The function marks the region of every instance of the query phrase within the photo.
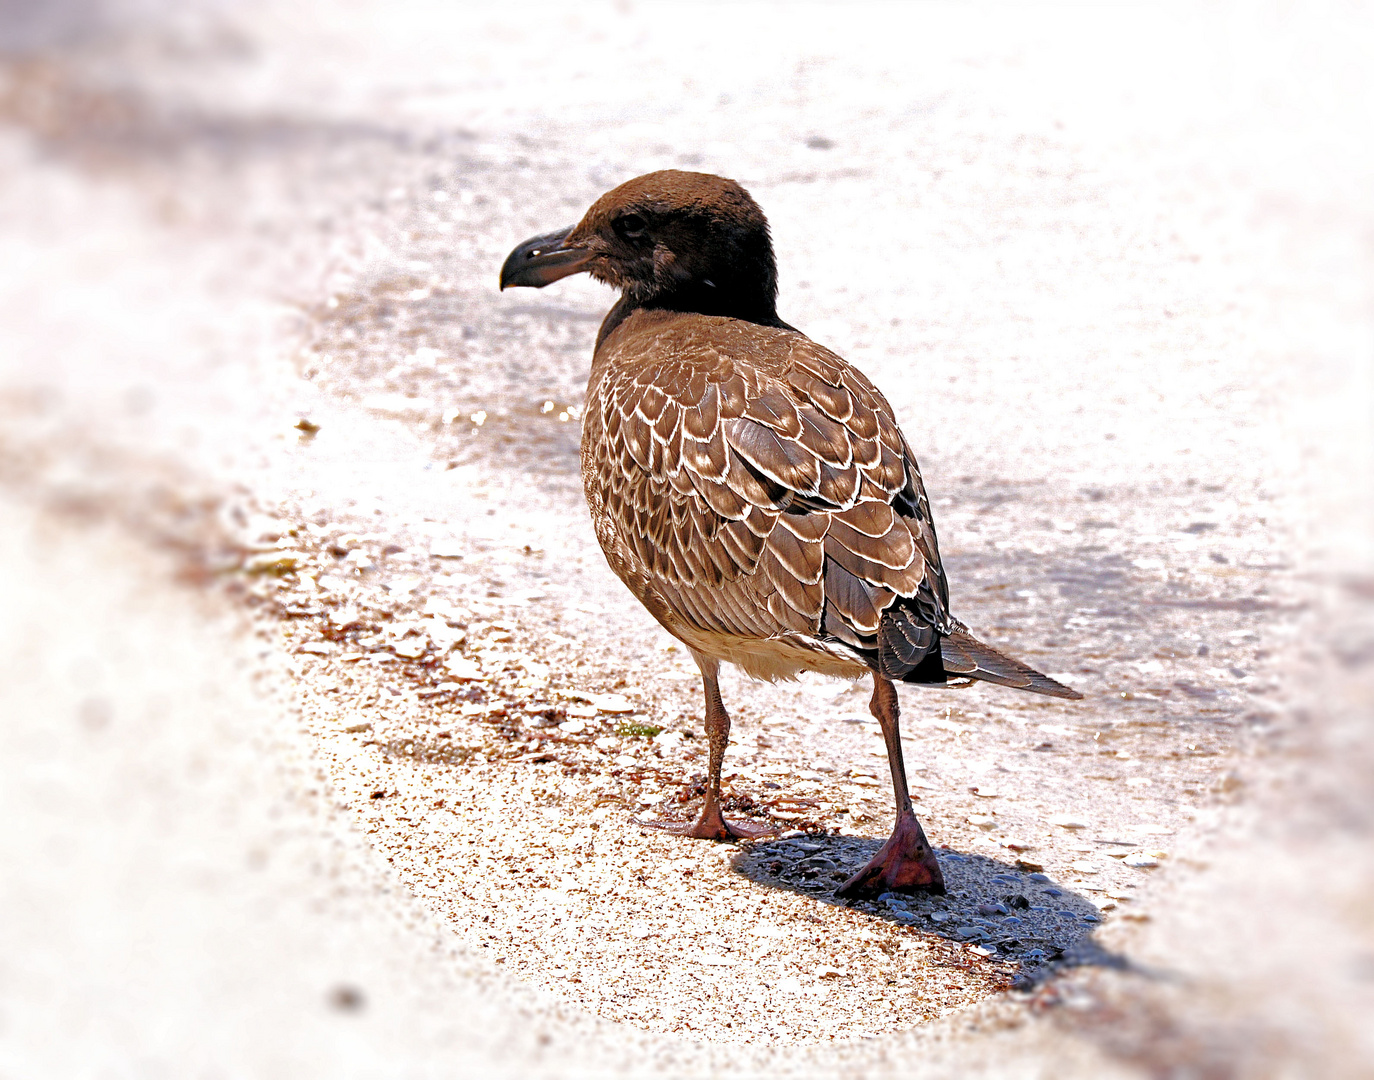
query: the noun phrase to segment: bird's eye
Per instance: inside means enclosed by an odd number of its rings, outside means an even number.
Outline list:
[[[630,239],[636,239],[642,236],[646,230],[647,224],[643,218],[636,214],[630,213],[619,217],[614,223],[615,230],[623,237]]]

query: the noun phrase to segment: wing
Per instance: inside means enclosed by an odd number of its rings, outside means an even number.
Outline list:
[[[844,360],[796,332],[697,316],[694,328],[627,341],[606,363],[589,399],[583,463],[588,496],[611,540],[632,556],[650,586],[675,615],[700,631],[752,639],[802,635],[846,648],[871,667],[899,679],[933,656],[940,681],[939,634],[953,627],[934,528],[917,464],[880,392]]]

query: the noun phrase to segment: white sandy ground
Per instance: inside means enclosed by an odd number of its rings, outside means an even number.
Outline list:
[[[242,11],[48,8],[0,86],[0,385],[4,563],[0,1075],[1134,1075],[1368,1075],[1374,960],[1370,715],[1370,99],[1368,14],[1147,11],[667,6],[515,10],[261,4]],[[498,297],[490,280],[513,242],[565,222],[618,179],[670,164],[737,175],[770,212],[783,269],[783,315],[861,364],[889,394],[924,464],[960,614],[1089,695],[1076,707],[984,691],[904,696],[906,747],[925,821],[965,894],[947,902],[841,908],[826,902],[825,878],[887,824],[884,766],[862,693],[816,680],[773,689],[730,680],[732,788],[789,825],[844,834],[792,857],[668,840],[630,820],[668,808],[701,767],[697,690],[688,665],[604,569],[579,504],[575,407],[604,293],[586,282]],[[1041,866],[1063,893],[1015,929],[977,906],[1021,889],[1042,900],[1028,867]],[[1077,960],[1027,994],[1001,991],[1042,945]]]

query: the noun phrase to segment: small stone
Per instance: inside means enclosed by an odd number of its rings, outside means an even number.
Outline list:
[[[943,923],[948,921],[954,916],[948,912],[937,911],[930,914],[929,918],[936,923]]]
[[[1062,828],[1073,830],[1087,828],[1087,823],[1078,818],[1073,815],[1067,814],[1056,814],[1051,816],[1047,819],[1050,824],[1056,825]]]
[[[621,714],[635,711],[636,705],[620,694],[588,694],[589,703],[600,712],[612,714]]]
[[[361,626],[363,620],[356,608],[342,607],[330,613],[328,617],[328,621],[334,629],[341,631]]]
[[[835,980],[843,977],[843,972],[839,969],[832,967],[820,967],[815,973],[817,978],[823,980]]]
[[[255,555],[245,561],[243,568],[247,573],[281,577],[294,572],[307,561],[307,557],[302,551],[276,550]]]
[[[320,642],[309,642],[302,645],[298,648],[297,652],[325,656],[334,654],[337,650],[337,646],[330,642],[318,641]]]
[[[448,675],[454,679],[461,681],[474,681],[483,679],[481,668],[473,661],[460,656],[450,655],[445,661],[444,666]]]
[[[969,815],[967,818],[968,823],[984,830],[990,830],[996,827],[997,823],[996,818],[983,815]]]
[[[1135,852],[1125,856],[1122,861],[1124,865],[1135,868],[1154,868],[1160,866],[1160,860],[1157,858],[1144,852]]]
[[[613,759],[616,765],[627,768],[632,768],[638,765],[638,759],[628,754],[622,754],[617,756]]]
[[[954,932],[959,939],[968,940],[974,938],[985,932],[977,926],[962,926],[956,927]]]
[[[1099,873],[1099,867],[1094,863],[1084,860],[1078,860],[1071,863],[1071,869],[1078,873],[1091,875]]]
[[[973,794],[982,798],[993,798],[1000,797],[1002,793],[1001,789],[991,784],[981,784],[971,789]]]
[[[1051,880],[1046,874],[1036,872],[1028,875],[1027,880],[1033,883],[1040,884],[1048,884]]]
[[[620,739],[614,736],[603,736],[593,740],[593,745],[602,750],[610,750],[616,748],[620,745]]]
[[[972,946],[970,950],[974,954],[984,957],[988,957],[994,955],[997,951],[995,947],[991,947],[983,945]]]
[[[586,723],[581,717],[574,717],[562,722],[558,726],[560,731],[569,734],[579,734],[586,730]]]
[[[427,642],[425,638],[407,638],[392,644],[392,650],[395,654],[404,658],[415,659],[423,656],[427,649]]]

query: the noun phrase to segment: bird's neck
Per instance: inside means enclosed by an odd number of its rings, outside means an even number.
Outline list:
[[[669,311],[732,318],[767,326],[786,327],[777,315],[775,298],[768,289],[760,288],[742,288],[722,276],[723,282],[717,283],[714,279],[694,280],[674,290],[653,294],[647,297],[637,297],[627,293],[621,297],[604,320],[596,342],[597,347],[627,318],[636,311]]]

